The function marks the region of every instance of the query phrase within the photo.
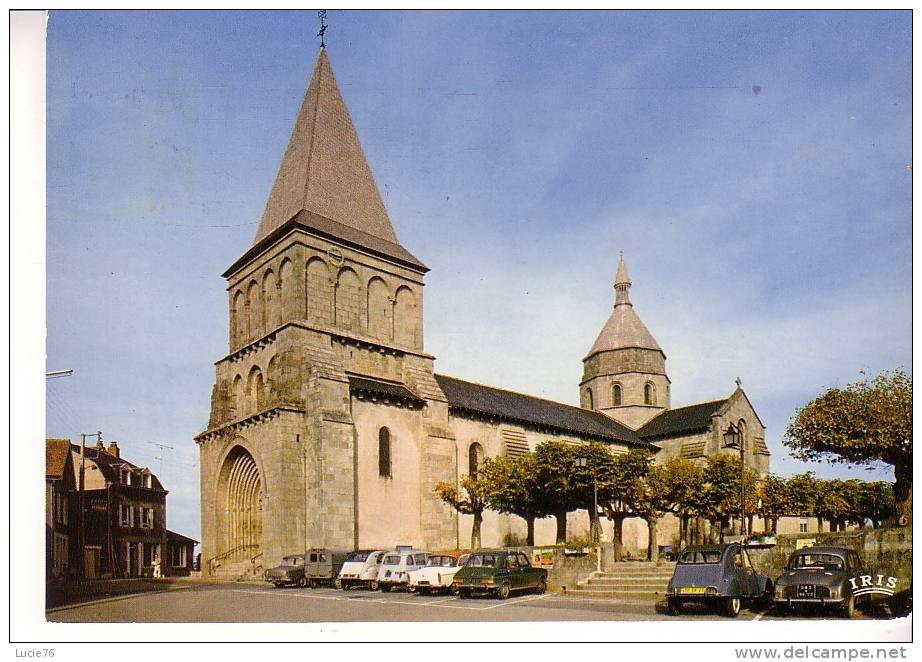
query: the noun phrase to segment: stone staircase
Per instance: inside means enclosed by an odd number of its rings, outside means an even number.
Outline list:
[[[675,563],[669,562],[656,563],[635,561],[615,563],[612,571],[598,573],[594,572],[585,580],[579,582],[577,586],[566,591],[568,595],[625,601],[653,601],[665,596],[666,589],[675,567]]]

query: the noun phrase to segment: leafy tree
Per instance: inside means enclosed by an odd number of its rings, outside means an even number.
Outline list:
[[[669,473],[665,467],[657,465],[651,465],[641,481],[641,488],[638,492],[634,510],[646,521],[648,528],[648,544],[647,559],[651,561],[658,561],[658,549],[657,526],[659,519],[664,512],[671,510],[671,489]]]
[[[849,496],[852,492],[852,486],[846,482],[839,479],[815,480],[816,497],[814,507],[814,513],[819,521],[825,520],[829,522],[830,531],[844,530],[844,525],[851,511]]]
[[[727,452],[707,457],[707,463],[703,471],[703,480],[700,503],[701,514],[711,522],[710,537],[711,542],[717,542],[723,539],[723,531],[729,524],[730,518],[739,508],[740,458]]]
[[[600,473],[598,487],[599,503],[606,516],[613,524],[613,543],[615,560],[621,560],[623,553],[623,523],[626,518],[638,516],[636,509],[643,489],[643,481],[652,463],[652,455],[647,449],[635,448],[626,453],[613,457],[607,471]]]
[[[466,474],[460,480],[460,489],[451,483],[445,482],[438,482],[434,489],[435,496],[449,504],[460,513],[473,515],[473,521],[471,537],[471,549],[477,549],[481,548],[481,528],[483,517],[483,512],[486,507],[484,496],[484,483]]]
[[[870,520],[875,528],[881,527],[882,522],[892,518],[895,511],[894,494],[894,483],[883,481],[863,482],[859,491],[858,500],[863,523],[864,519]]]
[[[484,499],[488,507],[499,512],[516,515],[526,520],[527,530],[527,545],[534,546],[534,527],[535,519],[545,517],[550,514],[552,507],[537,477],[535,456],[531,453],[520,456],[501,456],[485,459],[478,472],[478,481],[482,483]]]
[[[676,457],[662,465],[668,491],[668,499],[669,509],[679,520],[679,546],[683,547],[690,544],[690,521],[701,514],[701,492],[704,480],[702,468],[694,462],[686,458]]]
[[[559,440],[548,440],[538,445],[534,452],[536,477],[550,503],[554,504],[552,511],[557,523],[556,544],[566,544],[567,514],[581,505],[575,497],[578,496],[573,489],[572,479],[573,473],[574,447]]]
[[[607,444],[599,442],[592,442],[574,449],[573,455],[574,459],[571,473],[570,484],[571,497],[575,503],[585,508],[589,514],[590,524],[590,530],[589,541],[594,544],[598,542],[601,531],[601,526],[598,511],[593,505],[595,491],[596,500],[602,502],[600,492],[609,482],[616,468],[616,458],[611,452]],[[577,466],[575,461],[578,456],[585,459],[585,466]]]
[[[788,515],[804,517],[814,517],[816,510],[815,506],[818,496],[818,484],[813,472],[808,472],[790,477],[787,482]]]
[[[868,464],[880,461],[893,466],[896,480],[894,490],[896,515],[899,521],[911,524],[912,478],[912,378],[900,368],[841,388],[830,388],[795,413],[785,434],[784,444],[793,450],[792,455],[798,459],[860,464]]]
[[[772,474],[767,474],[759,483],[757,487],[757,494],[762,503],[758,508],[758,512],[765,522],[767,532],[774,534],[777,530],[777,522],[779,518],[789,514],[791,508],[790,497],[788,489],[787,480],[782,477]]]

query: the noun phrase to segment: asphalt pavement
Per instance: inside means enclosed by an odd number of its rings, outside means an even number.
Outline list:
[[[47,610],[46,619],[53,622],[157,623],[220,622],[301,622],[324,623],[336,622],[543,621],[585,621],[732,620],[691,605],[680,617],[667,615],[663,601],[621,602],[553,594],[515,594],[507,600],[488,598],[461,599],[450,595],[424,596],[400,592],[386,593],[353,589],[346,591],[329,588],[308,589],[290,588],[276,589],[268,585],[249,583],[228,583],[216,584],[191,583],[171,586],[169,590],[108,598]],[[772,610],[744,610],[736,620],[773,620],[790,617],[778,615]]]

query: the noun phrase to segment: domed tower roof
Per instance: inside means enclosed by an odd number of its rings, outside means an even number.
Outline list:
[[[634,310],[629,298],[629,291],[631,283],[622,254],[619,261],[615,283],[616,299],[614,310],[593,345],[586,358],[601,352],[631,348],[649,349],[663,353],[661,348]]]

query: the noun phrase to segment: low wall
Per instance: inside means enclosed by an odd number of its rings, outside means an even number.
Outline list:
[[[762,548],[750,548],[750,556],[756,569],[773,580],[780,576],[789,557],[797,548],[798,540],[802,546],[819,545],[830,545],[846,547],[857,552],[868,567],[878,573],[897,577],[900,588],[907,589],[912,583],[912,527],[870,529],[828,533],[797,534],[777,535],[775,545]]]

